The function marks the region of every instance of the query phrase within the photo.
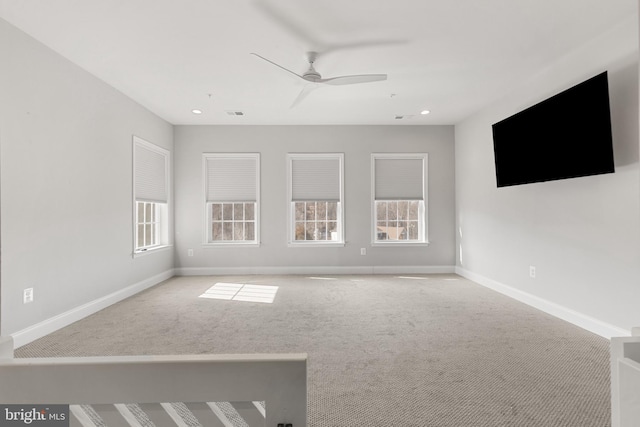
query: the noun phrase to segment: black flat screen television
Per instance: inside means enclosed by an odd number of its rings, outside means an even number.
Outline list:
[[[501,187],[610,173],[614,173],[614,164],[608,84],[608,77],[606,71],[497,123],[492,125],[497,186]]]

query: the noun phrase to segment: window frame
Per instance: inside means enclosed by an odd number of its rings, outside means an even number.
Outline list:
[[[170,173],[171,169],[171,155],[170,151],[137,136],[133,134],[132,141],[132,221],[133,226],[132,235],[132,254],[134,258],[141,255],[164,249],[170,248],[172,244],[170,229],[170,223],[171,187],[170,185],[171,179]],[[166,201],[150,200],[138,197],[136,193],[136,147],[148,150],[160,155],[164,158],[164,184],[166,191]],[[156,243],[152,245],[138,245],[138,228],[139,224],[138,215],[138,203],[149,203],[155,211],[156,225],[155,235]]]
[[[371,226],[370,228],[371,246],[384,247],[413,246],[429,246],[428,229],[428,153],[371,153]],[[395,202],[410,201],[413,199],[387,198],[376,199],[376,177],[375,164],[377,159],[404,160],[422,160],[422,199],[417,199],[422,202],[419,206],[418,221],[419,231],[418,229],[419,240],[378,240],[377,223],[377,215],[376,202]]]
[[[203,153],[202,157],[203,171],[203,180],[204,224],[203,228],[204,232],[202,244],[205,247],[259,247],[261,243],[260,236],[260,213],[261,209],[260,196],[261,193],[260,188],[261,179],[260,164],[260,153],[226,153],[217,152],[215,153]],[[208,201],[208,171],[207,160],[215,158],[220,159],[230,159],[247,158],[255,160],[255,173],[256,177],[255,186],[255,201],[240,200]],[[213,230],[213,214],[212,210],[215,203],[254,203],[254,240],[212,240]],[[238,222],[246,222],[244,219]]]
[[[289,247],[345,247],[344,206],[344,153],[287,153],[287,200],[288,206],[287,213],[287,241]],[[296,202],[302,202],[302,200],[297,201],[293,200],[293,162],[298,159],[337,159],[339,163],[338,169],[339,175],[339,199],[337,202],[336,223],[336,229],[339,240],[295,240],[295,231],[296,227],[295,212],[295,206]],[[329,200],[304,200],[304,202],[325,202]]]

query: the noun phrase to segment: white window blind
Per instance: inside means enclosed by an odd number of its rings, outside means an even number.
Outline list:
[[[236,155],[214,155],[206,156],[206,171],[207,189],[206,194],[207,202],[214,202],[233,201],[238,202],[253,201],[257,201],[258,186],[258,166],[259,158],[257,154],[249,154],[245,155],[240,154]]]
[[[141,201],[167,203],[168,199],[168,152],[163,149],[138,138],[134,138],[134,183],[135,199]]]
[[[291,191],[292,201],[340,201],[341,185],[341,164],[340,159],[337,155],[330,157],[322,157],[318,156],[308,157],[291,157]]]
[[[424,196],[424,162],[423,158],[374,158],[375,177],[375,200],[423,200]]]

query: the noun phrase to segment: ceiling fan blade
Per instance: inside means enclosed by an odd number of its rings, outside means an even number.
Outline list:
[[[388,79],[386,74],[368,74],[366,75],[357,75],[343,76],[319,80],[318,83],[323,83],[331,85],[343,85],[363,83],[381,81]]]
[[[404,39],[379,39],[377,40],[367,40],[352,42],[348,42],[337,44],[329,45],[322,51],[323,55],[326,55],[337,51],[355,49],[362,49],[370,47],[375,47],[408,43],[408,41]]]
[[[327,53],[349,49],[355,49],[394,44],[403,44],[409,42],[404,39],[377,39],[338,43],[329,43],[317,34],[309,30],[305,25],[284,12],[284,8],[276,6],[274,0],[253,0],[253,4],[269,19],[302,42],[311,50]]]
[[[298,95],[289,108],[293,108],[300,104],[311,92],[318,88],[319,87],[315,84],[308,84],[303,87],[303,88]]]
[[[251,53],[251,55],[253,55],[277,67],[299,78],[304,80],[304,78],[300,75],[276,63],[262,56],[255,53]]]
[[[325,44],[312,35],[309,31],[297,22],[288,16],[280,9],[275,7],[270,1],[262,0],[254,0],[253,4],[269,18],[279,26],[289,32],[295,37],[307,44],[309,48],[317,50],[324,48]]]

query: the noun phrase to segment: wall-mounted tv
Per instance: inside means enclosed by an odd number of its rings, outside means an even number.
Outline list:
[[[614,164],[608,84],[608,76],[606,71],[497,123],[493,124],[493,136],[497,186],[501,187],[609,173],[614,173]]]

